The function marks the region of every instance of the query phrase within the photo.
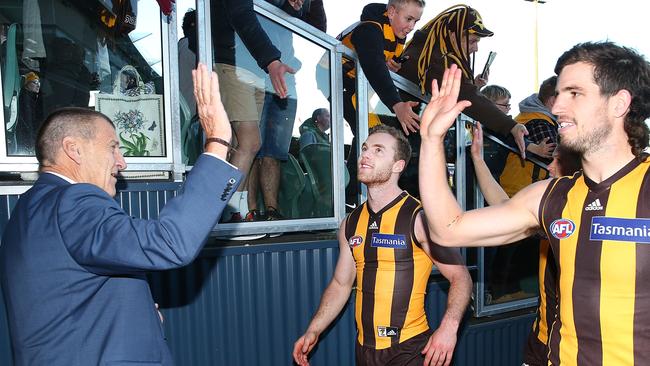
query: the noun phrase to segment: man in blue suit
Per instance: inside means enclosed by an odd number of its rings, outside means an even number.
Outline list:
[[[204,155],[200,156],[184,184],[184,191],[167,203],[156,220],[135,219],[126,214],[114,200],[116,177],[126,166],[113,125],[107,117],[98,112],[76,108],[59,109],[48,117],[39,131],[36,153],[40,166],[40,177],[31,189],[21,196],[6,227],[0,250],[0,279],[7,307],[15,365],[172,365],[172,359],[145,275],[145,271],[170,269],[187,265],[196,257],[241,178],[237,169],[225,162],[231,136],[231,127],[222,105],[216,77],[201,64],[193,75],[195,96],[202,126],[207,137]]]

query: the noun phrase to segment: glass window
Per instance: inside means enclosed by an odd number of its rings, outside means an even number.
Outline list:
[[[399,186],[418,199],[420,198],[418,179],[419,154],[421,142],[419,132],[414,133],[410,132],[406,137],[411,146],[412,152],[411,159],[399,179]],[[371,127],[380,124],[384,124],[395,128],[404,132],[396,116],[380,99],[368,83],[368,125]],[[457,188],[454,179],[456,155],[455,152],[455,128],[452,126],[445,139],[445,149],[447,157],[449,180],[450,186],[455,193]],[[417,94],[400,90],[401,99],[421,102],[419,106],[415,107],[414,110],[420,116],[426,107],[426,103],[423,103],[418,89]]]
[[[179,105],[178,103],[181,131],[181,152],[183,164],[192,166],[203,149],[203,138],[196,110],[196,103],[193,92],[192,70],[196,67],[198,60],[198,49],[197,18],[196,1],[181,0],[177,2],[178,17],[177,26],[178,24],[177,34],[179,93]]]
[[[472,252],[472,261],[479,264],[477,293],[475,312],[479,315],[489,315],[524,307],[535,306],[539,290],[538,277],[540,258],[546,258],[548,243],[541,232],[511,244],[486,248],[479,248]],[[484,128],[483,159],[494,179],[510,194],[515,194],[515,187],[521,188],[526,185],[525,174],[521,174],[521,162],[517,154],[510,151],[497,142],[487,137],[489,133]],[[469,208],[485,206],[489,204],[484,201],[482,195],[470,195]],[[479,189],[478,184],[474,184],[474,169],[468,169],[468,190]],[[530,172],[543,168],[534,166],[531,161],[526,161],[532,168]],[[514,175],[510,170],[514,168],[518,170]],[[528,180],[532,179],[529,174]]]
[[[330,51],[311,39],[307,31],[302,36],[262,14],[253,15],[259,25],[259,29],[247,22],[248,29],[239,28],[236,19],[247,18],[252,11],[234,10],[219,11],[226,4],[218,0],[213,0],[211,4],[212,38],[214,49],[214,69],[219,77],[224,105],[232,123],[235,150],[230,153],[229,161],[248,176],[247,182],[239,187],[222,216],[221,224],[235,224],[261,221],[334,217],[334,187],[332,159],[330,76],[329,71]],[[286,98],[279,97],[273,81],[267,72],[269,68],[278,67],[286,68],[283,79],[286,86]],[[284,10],[294,18],[306,19],[306,8],[298,11]]]
[[[4,136],[4,155],[10,157],[33,156],[36,133],[44,118],[55,109],[63,107],[93,108],[109,116],[115,124],[121,144],[122,153],[128,157],[164,157],[168,155],[170,142],[164,116],[161,22],[159,16],[144,16],[160,12],[156,2],[133,0],[4,0],[0,6],[0,30],[1,42],[0,61],[2,76]]]

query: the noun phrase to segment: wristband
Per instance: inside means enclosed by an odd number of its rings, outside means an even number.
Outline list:
[[[207,145],[212,142],[215,142],[227,147],[229,151],[230,150],[234,150],[236,149],[232,148],[231,144],[225,140],[217,137],[209,137],[211,138],[206,138],[204,149],[204,150],[207,149]]]

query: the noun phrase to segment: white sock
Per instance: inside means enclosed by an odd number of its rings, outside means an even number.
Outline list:
[[[236,212],[240,212],[239,206],[241,198],[243,192],[235,191],[237,192],[234,192],[230,200],[224,209],[223,212],[224,217],[225,217],[229,218],[231,214]]]
[[[249,210],[248,207],[248,191],[243,191],[239,193],[241,193],[239,205],[239,210],[243,216],[247,214]]]

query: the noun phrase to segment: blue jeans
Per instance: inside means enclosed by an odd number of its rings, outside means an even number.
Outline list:
[[[287,160],[297,108],[297,99],[289,97],[283,100],[273,93],[266,92],[263,108],[260,121],[260,128],[261,146],[256,158],[269,157],[283,161]]]

